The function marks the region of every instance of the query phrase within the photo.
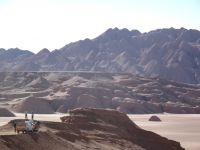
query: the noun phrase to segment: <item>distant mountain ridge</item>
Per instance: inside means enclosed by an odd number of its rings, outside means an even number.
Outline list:
[[[113,29],[109,29],[99,36],[93,39],[86,39],[71,43],[58,50],[55,50],[51,52],[47,49],[43,49],[39,53],[35,54],[31,52],[18,49],[10,49],[8,50],[0,49],[0,64],[1,66],[0,71],[89,71],[112,72],[127,72],[142,76],[151,77],[159,77],[174,81],[195,84],[200,84],[200,31],[191,29],[189,30],[183,28],[177,29],[172,28],[155,30],[145,33],[141,33],[137,30],[119,29],[115,28]]]

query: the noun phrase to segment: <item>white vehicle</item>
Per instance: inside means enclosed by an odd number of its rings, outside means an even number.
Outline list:
[[[13,127],[15,127],[15,131],[18,133],[22,132],[23,133],[33,132],[37,132],[39,128],[40,124],[40,122],[31,120],[28,120],[23,123],[18,123]]]

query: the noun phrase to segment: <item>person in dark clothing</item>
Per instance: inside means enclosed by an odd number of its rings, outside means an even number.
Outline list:
[[[14,131],[16,134],[16,123],[14,121]]]
[[[27,120],[28,119],[28,115],[26,111],[25,113],[25,119]]]
[[[32,111],[31,119],[34,120],[34,113]]]

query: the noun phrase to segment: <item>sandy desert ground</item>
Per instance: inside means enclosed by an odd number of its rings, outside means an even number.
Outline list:
[[[129,115],[129,116],[136,124],[142,128],[147,130],[152,131],[168,138],[177,141],[179,141],[183,147],[187,150],[199,150],[200,148],[200,115],[194,114],[157,114],[157,116],[163,121],[161,122],[151,122],[147,120],[150,118],[151,114],[146,114],[148,115]],[[35,114],[34,118],[38,120],[55,121],[60,121],[60,116],[64,116],[69,114],[45,114],[41,115]],[[13,119],[20,118],[24,118],[24,114],[19,113],[15,113],[17,117],[0,117],[0,125],[4,125],[5,124],[9,121]],[[31,115],[29,113],[29,119]],[[8,133],[11,134],[13,133]]]
[[[200,148],[200,115],[198,114],[157,114],[157,116],[163,121],[161,122],[152,122],[148,121],[151,115],[149,114],[147,115],[129,115],[130,118],[138,125],[144,129],[152,131],[170,139],[177,141],[179,141],[183,147],[187,150],[199,150]]]

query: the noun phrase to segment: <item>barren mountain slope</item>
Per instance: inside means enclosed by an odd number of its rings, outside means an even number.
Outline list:
[[[196,85],[182,84],[158,78],[145,78],[129,74],[101,73],[73,72],[4,72],[0,74],[0,106],[16,112],[20,112],[24,113],[25,111],[37,113],[43,113],[66,112],[70,109],[81,107],[104,108],[111,108],[127,113],[160,113],[164,112],[173,113],[200,113],[200,87]]]

